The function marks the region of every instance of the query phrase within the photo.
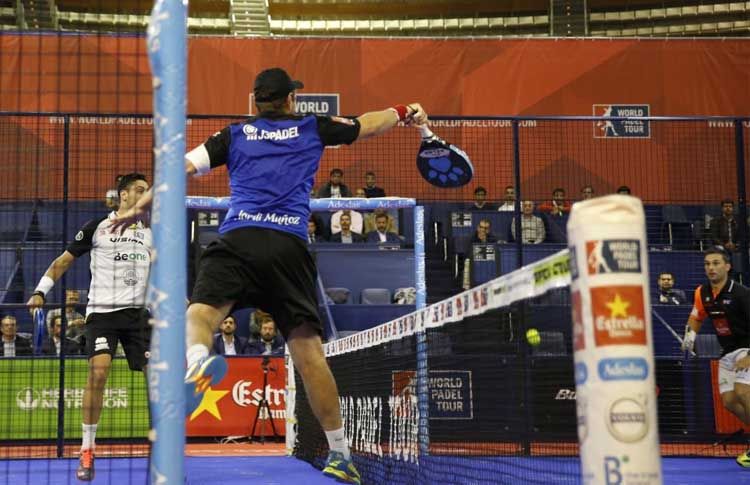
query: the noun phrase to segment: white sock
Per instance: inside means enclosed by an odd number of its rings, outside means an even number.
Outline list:
[[[196,362],[200,360],[200,359],[209,355],[209,348],[202,344],[195,344],[188,347],[186,354],[187,360],[187,367],[189,368]]]
[[[345,459],[350,460],[350,450],[346,440],[345,432],[343,427],[339,428],[339,429],[331,431],[325,431],[326,437],[331,451],[335,451],[339,452],[343,454]]]
[[[88,425],[86,424],[82,424],[82,444],[81,451],[95,448],[95,437],[97,429],[97,424]]]

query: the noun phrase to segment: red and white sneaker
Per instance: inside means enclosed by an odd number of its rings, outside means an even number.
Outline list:
[[[81,451],[78,468],[76,474],[77,480],[86,481],[92,481],[95,475],[94,462],[94,453],[92,449],[87,449]]]

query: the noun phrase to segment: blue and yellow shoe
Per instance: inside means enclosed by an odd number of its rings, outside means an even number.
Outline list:
[[[750,468],[750,450],[748,450],[748,451],[738,456],[736,459],[737,464],[742,467],[746,468]]]
[[[190,416],[200,404],[203,398],[205,391],[211,386],[218,384],[224,377],[227,371],[228,367],[226,360],[221,355],[211,355],[201,359],[190,366],[187,370],[185,378],[186,398],[186,416]]]
[[[361,485],[361,478],[351,459],[347,460],[342,453],[335,451],[330,451],[324,468],[322,472],[324,475],[335,479],[341,482],[352,483],[357,485]]]

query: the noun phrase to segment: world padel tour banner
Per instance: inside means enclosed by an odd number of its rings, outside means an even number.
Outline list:
[[[632,117],[646,117],[651,116],[650,111],[650,106],[647,104],[642,105],[632,104],[595,104],[593,107],[593,116],[601,117],[605,119],[594,123],[594,138],[650,138],[650,122],[642,120],[624,120],[616,118]],[[606,118],[615,118],[610,120]]]
[[[53,439],[57,438],[57,423],[59,396],[59,363],[57,359],[44,358],[0,359],[0,417],[0,440]],[[210,388],[198,409],[187,420],[187,436],[231,436],[250,434],[262,394],[263,372],[261,366],[262,358],[250,357],[228,358],[229,368],[227,375],[220,385]],[[148,417],[145,381],[142,373],[129,371],[126,360],[114,359],[104,396],[104,405],[97,433],[98,438],[146,438],[148,429]],[[65,390],[63,396],[65,411],[64,430],[65,438],[77,439],[81,438],[81,412],[88,367],[87,359],[76,358],[65,360]],[[283,357],[269,359],[266,393],[277,434],[285,435],[285,383],[286,375]],[[272,433],[269,422],[262,413],[255,432],[257,436],[264,430],[266,437]]]

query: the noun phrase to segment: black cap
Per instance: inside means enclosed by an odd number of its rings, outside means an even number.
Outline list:
[[[263,102],[267,102],[286,97],[290,92],[304,87],[303,83],[292,79],[285,70],[278,68],[270,68],[259,73],[256,78],[254,84],[254,96],[256,101]]]

